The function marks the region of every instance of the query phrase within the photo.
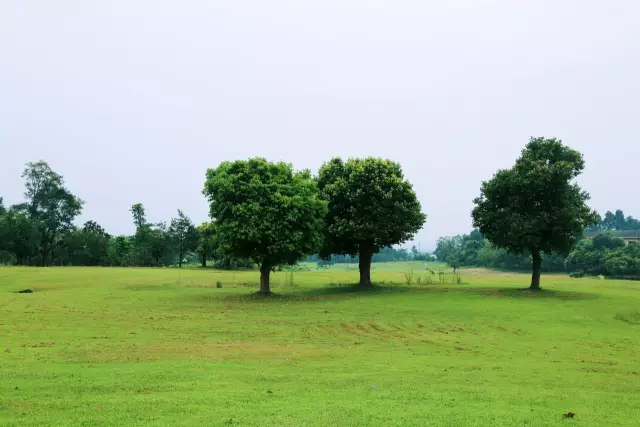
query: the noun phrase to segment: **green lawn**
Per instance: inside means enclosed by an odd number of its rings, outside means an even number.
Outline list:
[[[357,269],[342,266],[320,271],[294,272],[294,285],[287,284],[287,273],[276,273],[272,280],[277,297],[254,297],[259,273],[206,270],[87,268],[0,268],[0,426],[117,426],[140,425],[167,426],[551,426],[640,426],[640,283],[543,276],[543,292],[535,294],[518,290],[527,286],[528,276],[463,271],[464,285],[440,284],[407,286],[404,282],[405,271],[423,272],[422,263],[376,264],[373,279],[381,284],[373,291],[361,292],[343,284],[357,281]],[[33,294],[14,294],[25,287],[37,291]],[[575,419],[562,419],[566,411],[575,412]]]

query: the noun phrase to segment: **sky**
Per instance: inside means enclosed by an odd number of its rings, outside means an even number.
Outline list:
[[[637,187],[640,164],[640,3],[633,0],[492,1],[488,0],[409,1],[351,0],[183,0],[114,0],[99,2],[80,0],[1,0],[0,5],[0,193],[6,205],[22,202],[24,164],[42,159],[65,178],[68,189],[87,202],[78,223],[93,219],[113,234],[134,232],[129,207],[143,202],[150,222],[168,221],[179,207],[197,223],[208,220],[208,207],[202,192],[206,170],[224,161],[259,156],[315,171],[332,157],[384,157],[399,162],[415,190],[429,220],[416,239],[422,249],[434,249],[436,238],[470,231],[470,212],[482,181],[490,178],[497,169],[511,166],[531,136],[557,137],[584,154],[587,167],[579,182],[591,195],[591,206],[600,211],[618,209],[640,218],[640,199]]]

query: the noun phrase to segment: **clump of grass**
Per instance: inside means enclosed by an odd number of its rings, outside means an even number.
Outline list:
[[[223,286],[223,285],[221,281],[217,281],[216,284],[216,288],[222,288]]]
[[[455,272],[452,278],[452,283],[457,284],[462,284],[462,278],[459,272]]]
[[[413,269],[409,272],[405,272],[404,274],[405,278],[405,281],[408,286],[410,286],[412,285],[415,274],[414,270]]]
[[[640,324],[640,311],[627,311],[625,312],[620,312],[616,314],[615,318],[616,320],[620,320],[630,324]]]

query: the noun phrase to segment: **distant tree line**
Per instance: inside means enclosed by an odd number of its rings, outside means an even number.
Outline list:
[[[580,238],[567,256],[560,253],[542,254],[541,271],[546,272],[565,272],[577,277],[585,275],[599,275],[623,278],[640,279],[640,245],[634,244],[625,244],[624,239],[607,232],[591,238]],[[479,230],[474,229],[471,233],[438,239],[436,249],[434,253],[440,261],[447,262],[452,268],[469,267],[481,267],[500,270],[523,271],[531,269],[532,260],[531,253],[514,253],[504,249],[495,247],[490,241],[486,240]]]
[[[387,247],[383,248],[377,253],[372,256],[371,263],[390,262],[413,261],[431,261],[435,259],[430,253],[420,253],[415,244],[411,249]],[[359,263],[359,256],[341,255],[332,255],[327,259],[323,259],[317,254],[306,257],[304,262],[315,262],[322,266],[328,266],[332,264],[336,264]]]
[[[434,253],[439,261],[445,262],[455,269],[462,267],[481,267],[500,270],[523,271],[530,270],[532,263],[531,254],[510,252],[506,249],[496,247],[481,234],[479,230],[474,229],[471,233],[438,239]],[[550,255],[542,254],[543,261],[540,269],[544,272],[558,272],[565,271],[565,261],[566,257],[556,253]]]
[[[74,225],[73,221],[81,213],[84,202],[74,195],[66,188],[63,177],[52,170],[46,162],[41,161],[27,164],[22,176],[25,180],[25,202],[7,208],[0,197],[0,263],[33,266],[156,266],[181,265],[185,261],[191,263],[198,262],[206,266],[206,260],[212,260],[219,266],[225,268],[244,267],[251,264],[245,260],[237,259],[219,253],[216,246],[213,225],[208,222],[198,227],[179,209],[176,216],[167,222],[149,222],[143,204],[134,204],[130,209],[135,229],[134,235],[111,235],[95,221],[87,221],[81,226]]]
[[[626,216],[622,210],[618,209],[614,213],[610,211],[606,212],[599,222],[587,228],[586,231],[592,232],[601,231],[613,231],[640,230],[640,220],[630,216]]]

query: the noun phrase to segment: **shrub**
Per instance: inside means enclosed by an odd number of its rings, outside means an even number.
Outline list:
[[[585,273],[584,270],[580,269],[578,270],[572,271],[569,275],[569,277],[576,278],[580,278],[584,277]]]
[[[413,282],[414,276],[414,271],[413,269],[409,272],[405,272],[405,281],[408,286],[411,286]]]
[[[216,288],[222,288],[222,283],[221,281],[217,281],[216,284]]]

